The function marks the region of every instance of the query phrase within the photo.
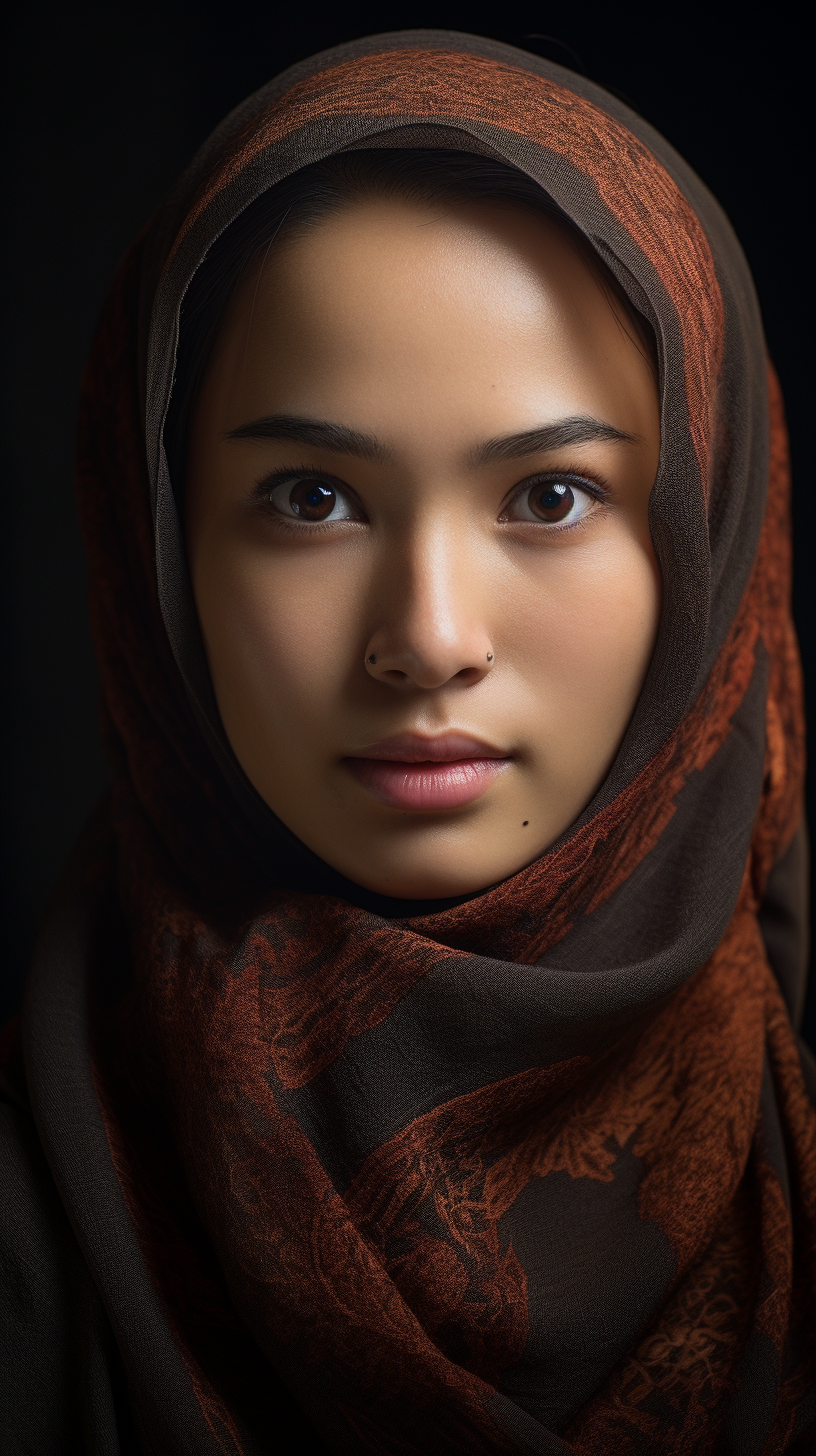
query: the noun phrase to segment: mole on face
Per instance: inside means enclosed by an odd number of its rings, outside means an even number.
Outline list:
[[[515,873],[560,836],[587,805],[609,770],[640,692],[653,648],[660,611],[660,577],[647,522],[660,445],[658,394],[650,362],[598,276],[552,222],[520,208],[484,205],[441,209],[395,200],[356,202],[270,252],[246,277],[226,318],[197,407],[189,452],[187,535],[194,591],[219,708],[230,743],[249,778],[280,819],[324,860],[364,887],[406,899],[473,893]]]

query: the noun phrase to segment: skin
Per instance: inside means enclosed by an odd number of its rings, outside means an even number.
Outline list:
[[[660,448],[659,400],[652,362],[598,277],[554,224],[521,208],[487,205],[434,207],[397,200],[360,200],[275,248],[247,274],[226,317],[196,409],[189,455],[187,538],[194,593],[224,729],[247,776],[280,819],[324,860],[361,886],[396,897],[433,898],[476,892],[512,875],[553,843],[585,808],[608,773],[638,698],[654,645],[660,610],[660,576],[649,533],[648,504]],[[394,734],[440,735],[452,731],[474,735],[506,759],[479,798],[458,808],[405,811],[379,800],[350,773],[347,758]],[[233,431],[274,415],[333,423],[380,442],[380,452],[349,453],[345,439],[312,431],[305,440],[232,436]],[[517,446],[518,459],[483,451],[485,443],[579,417],[598,421],[629,438],[595,438],[568,445],[536,437]],[[304,471],[335,491],[335,515],[317,525],[291,514],[290,489]],[[564,520],[541,519],[529,502],[546,500],[569,510]],[[551,493],[562,476],[573,493],[559,498]]]

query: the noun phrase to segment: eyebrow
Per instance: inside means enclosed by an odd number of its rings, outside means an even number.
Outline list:
[[[629,444],[639,443],[639,437],[628,434],[605,422],[591,417],[578,416],[567,418],[523,432],[490,440],[475,449],[472,456],[474,464],[481,465],[518,459],[532,454],[600,440]]]
[[[393,452],[376,437],[336,423],[291,415],[271,415],[258,418],[227,432],[226,438],[234,440],[285,440],[378,463],[385,463],[393,458]],[[592,417],[574,416],[511,435],[491,439],[471,451],[471,462],[477,466],[523,458],[528,455],[600,440],[629,444],[638,444],[639,437],[628,434],[605,422]]]
[[[225,438],[239,440],[287,440],[336,453],[351,455],[378,463],[384,463],[391,458],[392,452],[375,437],[339,424],[302,417],[283,415],[273,415],[259,418],[228,432]]]

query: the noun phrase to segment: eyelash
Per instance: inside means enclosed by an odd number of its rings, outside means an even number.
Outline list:
[[[507,521],[505,513],[516,500],[539,485],[552,481],[569,485],[592,497],[600,506],[607,506],[610,502],[611,492],[607,483],[597,473],[575,466],[569,466],[564,469],[540,472],[521,481],[501,509],[498,519],[500,523],[511,525],[527,524],[543,526],[548,535],[587,528],[583,517],[574,522],[559,523]],[[282,514],[272,503],[270,497],[275,489],[288,481],[307,480],[328,484],[356,503],[356,496],[345,483],[327,473],[316,471],[310,466],[283,468],[257,482],[254,494],[256,502],[274,514],[276,525],[283,529],[302,534],[306,531],[313,535],[336,529],[337,522],[302,522]],[[364,521],[364,513],[357,503]]]
[[[509,497],[498,518],[502,523],[505,513],[516,500],[539,485],[549,482],[567,484],[590,496],[602,507],[610,504],[612,493],[607,483],[595,472],[576,466],[569,466],[563,469],[540,472],[522,481]],[[540,525],[549,535],[586,529],[586,520],[580,517],[576,522],[551,523],[529,521],[522,524]],[[508,525],[521,524],[517,521],[506,521]]]
[[[270,498],[276,488],[288,482],[294,483],[299,480],[327,484],[351,500],[361,512],[361,519],[365,521],[365,515],[354,494],[344,482],[326,472],[316,471],[313,466],[294,467],[281,469],[265,477],[256,484],[253,500],[272,515],[278,528],[296,533],[302,537],[305,531],[312,535],[336,529],[336,522],[303,522],[285,515],[274,506]]]

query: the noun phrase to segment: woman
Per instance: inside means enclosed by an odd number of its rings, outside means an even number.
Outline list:
[[[417,32],[356,42],[293,68],[226,119],[124,264],[102,319],[83,398],[79,475],[115,787],[78,848],[42,932],[20,1027],[7,1032],[14,1413],[16,1450],[491,1452],[804,1452],[812,1447],[816,1122],[813,1070],[794,1035],[803,989],[802,729],[797,655],[788,613],[785,429],[744,259],[717,205],[661,139],[611,97],[538,58],[469,37]]]

